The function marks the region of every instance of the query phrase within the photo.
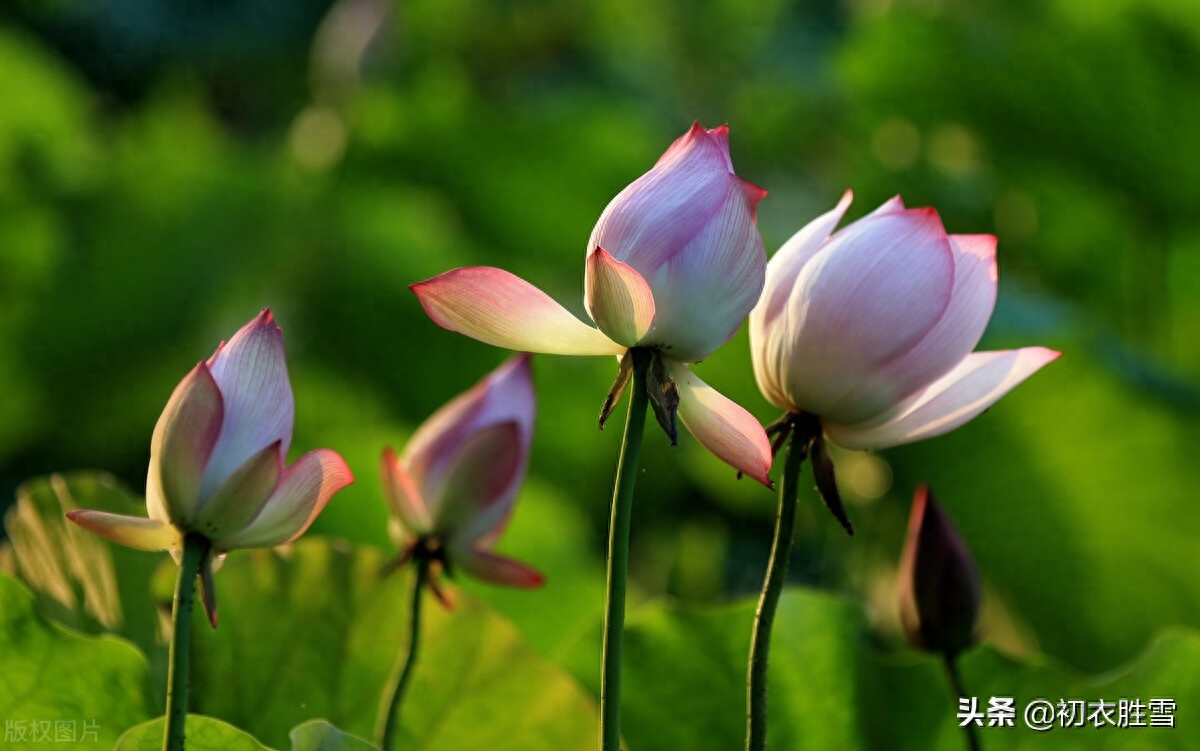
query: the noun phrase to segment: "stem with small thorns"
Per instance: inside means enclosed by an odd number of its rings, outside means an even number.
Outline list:
[[[647,375],[653,352],[635,347],[629,352],[633,359],[633,388],[619,456],[612,503],[607,556],[607,583],[600,695],[600,751],[620,751],[620,709],[621,663],[625,609],[630,528],[634,490],[648,402]]]
[[[166,700],[166,723],[163,744],[163,751],[183,751],[185,744],[185,732],[190,684],[190,637],[194,599],[195,585],[201,564],[210,546],[209,541],[201,535],[189,534],[184,537],[184,545],[172,607],[173,634],[169,649],[168,677]]]
[[[762,592],[759,600],[751,642],[747,682],[747,751],[761,751],[766,747],[768,660],[771,632],[780,597],[783,591],[793,542],[797,500],[797,486],[801,468],[813,437],[804,434],[799,426],[790,424],[782,428],[783,436],[789,436],[784,471],[780,487],[779,504],[773,542]]]

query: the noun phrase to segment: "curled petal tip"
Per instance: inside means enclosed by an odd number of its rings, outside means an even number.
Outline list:
[[[739,181],[746,196],[749,205],[752,211],[756,210],[758,204],[768,195],[768,191],[746,180],[739,178]]]

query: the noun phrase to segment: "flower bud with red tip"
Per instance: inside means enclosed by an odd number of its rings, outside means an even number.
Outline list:
[[[915,495],[900,566],[899,593],[901,619],[910,643],[917,648],[953,657],[977,642],[976,626],[982,603],[982,586],[979,573],[962,539],[948,518],[937,504],[927,486],[920,486]]]

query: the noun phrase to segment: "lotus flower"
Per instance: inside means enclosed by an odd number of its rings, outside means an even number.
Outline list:
[[[587,325],[535,286],[505,271],[489,267],[459,268],[413,286],[425,310],[437,324],[493,345],[516,350],[569,355],[619,355],[634,347],[654,350],[661,374],[678,393],[678,417],[699,441],[723,461],[769,485],[770,447],[762,428],[748,412],[710,388],[685,365],[701,360],[731,338],[762,292],[766,258],[755,220],[755,207],[765,192],[735,176],[729,154],[727,127],[706,130],[697,124],[668,149],[654,167],[618,194],[600,216],[588,242],[585,267],[585,307],[598,328]],[[674,403],[669,418],[658,416],[674,439]]]
[[[833,233],[853,196],[848,190],[836,208],[810,223],[785,243],[768,264],[766,290],[750,317],[750,338],[756,379],[763,394],[773,404],[789,412],[815,415],[828,438],[849,449],[878,449],[941,435],[972,419],[1060,353],[1041,347],[973,353],[991,315],[996,297],[996,237],[988,235],[947,235],[935,209],[906,209],[898,196],[869,215]]]
[[[233,549],[276,546],[302,536],[334,493],[354,481],[350,470],[338,454],[326,448],[309,452],[288,467],[285,461],[293,433],[294,403],[286,366],[281,332],[266,309],[191,371],[175,389],[153,432],[146,494],[149,519],[92,510],[74,510],[67,515],[72,521],[120,544],[147,551],[171,550],[178,558],[186,535],[193,534],[206,538],[210,546],[201,567],[205,607],[215,629],[216,605],[211,579],[213,559]]]
[[[900,566],[899,592],[901,618],[910,643],[919,648],[953,657],[976,641],[976,625],[982,601],[982,587],[978,571],[962,539],[936,502],[931,491],[923,485],[915,494]]]
[[[535,405],[528,354],[515,356],[477,384],[442,407],[417,429],[401,456],[386,448],[382,462],[384,494],[399,523],[405,559],[413,554],[438,556],[448,566],[459,567],[483,581],[527,588],[542,585],[542,575],[520,563],[491,551],[506,525],[526,472],[532,437]]]

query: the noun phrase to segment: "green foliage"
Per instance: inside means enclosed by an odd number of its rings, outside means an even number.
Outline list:
[[[193,710],[228,720],[270,743],[281,745],[291,727],[307,717],[322,716],[355,734],[372,735],[385,680],[406,640],[410,578],[405,572],[383,578],[385,556],[369,548],[354,549],[306,538],[282,554],[267,550],[247,551],[232,555],[217,577],[221,619],[216,632],[197,626],[193,642]],[[565,676],[535,655],[510,625],[473,599],[459,592],[454,611],[428,607],[420,662],[402,712],[397,741],[402,747],[434,750],[470,748],[553,749],[584,748],[592,740],[594,707]]]
[[[278,747],[284,747],[294,726],[319,715],[362,737],[373,733],[383,685],[407,639],[410,576],[406,570],[384,577],[386,556],[371,547],[357,547],[307,538],[283,550],[235,551],[216,576],[220,628],[211,631],[198,607],[193,613],[191,710],[231,723]],[[427,610],[422,658],[402,714],[398,737],[406,747],[434,750],[479,747],[502,749],[583,749],[592,740],[595,707],[567,675],[536,654],[510,624],[473,597],[450,586],[456,606],[450,611],[433,604]],[[99,632],[122,632],[129,623],[112,614],[152,608],[156,598],[167,611],[178,568],[167,558],[123,549],[94,536],[79,538],[80,529],[62,519],[63,512],[77,506],[135,513],[137,504],[106,476],[79,474],[30,482],[9,518],[11,568],[37,590],[41,608],[58,620]],[[157,700],[161,687],[150,696],[144,661],[127,645],[117,644],[135,658],[142,684],[129,701],[136,706]],[[329,729],[306,727],[293,741],[340,743]],[[125,554],[157,567],[153,583],[145,566],[114,567],[113,560]],[[33,666],[52,647],[15,642]],[[28,618],[44,624],[42,617],[27,612],[0,632],[14,638]],[[40,692],[32,704],[13,703],[18,714],[45,710]],[[62,692],[70,703],[95,686],[85,679],[80,688]],[[60,647],[64,667],[86,650],[76,645],[73,652]],[[86,715],[120,718],[128,716],[114,711]]]
[[[369,751],[376,747],[361,739],[346,733],[323,720],[312,720],[294,727],[288,736],[292,742],[291,751]]]
[[[275,751],[260,743],[252,736],[221,720],[197,715],[188,715],[185,727],[187,748],[196,751]],[[157,751],[163,747],[164,719],[160,718],[134,727],[121,736],[113,751]]]
[[[5,749],[37,749],[59,737],[85,749],[109,749],[123,730],[151,716],[153,704],[145,659],[127,642],[111,636],[85,636],[54,623],[39,612],[29,591],[5,573],[0,575],[0,714],[6,723]]]
[[[188,748],[259,748],[326,749],[368,749],[383,684],[406,639],[409,571],[379,577],[387,558],[378,551],[313,538],[279,550],[235,551],[216,576],[221,622],[214,633],[199,614],[193,628],[193,684]],[[429,751],[483,748],[514,751],[591,748],[594,741],[599,655],[598,607],[572,618],[536,614],[545,609],[574,607],[568,583],[542,600],[517,592],[498,601],[554,647],[547,650],[574,673],[574,680],[526,645],[512,625],[466,590],[448,588],[456,607],[449,611],[431,601],[426,609],[424,649],[400,717],[399,746]],[[36,598],[13,579],[0,575],[0,709],[17,720],[78,719],[98,719],[96,748],[108,748],[121,732],[159,711],[143,657],[128,643],[108,634],[84,636],[51,622],[47,616],[98,632],[122,629],[85,608],[87,584],[54,567],[74,549],[99,570],[117,551],[104,541],[82,548],[69,529],[57,524],[63,500],[122,510],[135,504],[104,476],[79,475],[33,481],[9,520],[17,574],[38,587]],[[842,596],[795,588],[781,602],[771,657],[771,740],[793,749],[957,749],[963,743],[954,718],[957,707],[935,660],[881,647],[861,608]],[[632,749],[737,748],[744,732],[744,675],[754,603],[740,600],[712,608],[650,604],[631,613],[625,648],[624,733]],[[1171,698],[1177,702],[1176,730],[1152,728],[1074,728],[1039,734],[1018,728],[983,728],[988,749],[1187,748],[1185,731],[1200,704],[1200,635],[1188,628],[1161,632],[1144,653],[1113,673],[1088,678],[1044,657],[1010,658],[987,646],[968,653],[962,666],[967,689],[985,709],[991,696],[1012,696],[1020,709],[1032,699],[1101,700]],[[111,573],[105,603],[124,612],[148,600],[144,570],[132,578]],[[161,745],[162,718],[133,727],[119,741],[121,750]],[[162,557],[152,588],[168,599],[177,568]],[[514,536],[515,548],[536,550],[540,534],[531,529]],[[74,608],[49,595],[56,588],[75,592]],[[547,495],[532,506],[545,515],[554,504]],[[27,543],[36,534],[40,557],[30,558]],[[516,608],[520,594],[533,598],[527,613]]]
[[[259,0],[233,1],[215,17],[161,3],[131,26],[122,4],[17,1],[0,29],[0,471],[0,507],[16,498],[0,565],[25,581],[44,615],[87,634],[114,633],[138,645],[162,683],[161,602],[147,597],[153,569],[171,579],[168,557],[111,548],[61,521],[70,504],[135,512],[142,507],[112,480],[71,474],[25,483],[32,476],[75,467],[104,467],[136,493],[142,487],[152,426],[177,381],[262,306],[271,305],[284,328],[298,410],[293,455],[325,445],[343,453],[359,479],[327,507],[313,532],[350,541],[347,547],[306,549],[292,565],[271,554],[234,554],[218,577],[223,627],[197,626],[197,644],[228,672],[250,644],[285,661],[284,640],[297,641],[288,680],[352,732],[369,733],[370,688],[348,686],[356,711],[334,683],[300,673],[307,663],[341,676],[321,649],[342,638],[363,639],[375,617],[395,644],[403,629],[391,602],[366,602],[375,589],[404,601],[404,580],[366,584],[366,570],[389,540],[376,470],[383,445],[400,448],[417,424],[507,355],[432,325],[406,286],[453,266],[493,263],[530,279],[582,316],[581,263],[587,235],[604,205],[693,121],[730,124],[738,174],[772,191],[758,212],[769,252],[851,186],[856,217],[897,192],[911,205],[936,205],[950,231],[998,233],[1001,293],[986,346],[1053,345],[1066,355],[969,425],[943,438],[869,457],[838,457],[857,537],[844,539],[813,496],[802,500],[792,582],[855,593],[891,639],[892,577],[912,488],[930,481],[975,554],[988,585],[987,640],[1094,673],[1126,666],[1139,654],[1182,654],[1176,626],[1200,628],[1196,442],[1200,413],[1200,223],[1200,152],[1190,146],[1200,126],[1200,10],[1175,0],[950,3],[910,0],[815,4],[607,0],[560,3],[416,0],[375,24],[368,2],[304,2],[261,21]],[[599,617],[602,543],[619,430],[596,431],[596,412],[617,368],[609,359],[537,358],[539,412],[529,482],[501,548],[543,570],[549,584],[532,594],[463,583],[471,615],[479,597],[505,616],[543,659],[574,664],[573,643]],[[694,602],[726,602],[759,586],[775,499],[732,474],[684,434],[677,449],[649,434],[638,482],[631,560],[638,595],[682,597],[683,611],[650,616],[630,645],[714,638]],[[776,416],[756,392],[743,331],[696,370],[708,382],[767,422]],[[704,691],[736,701],[741,646],[715,640],[721,668],[678,645],[643,660],[685,680],[690,664],[713,681]],[[879,669],[888,701],[945,724],[931,665]],[[856,729],[884,700],[831,686],[830,732],[849,748],[866,743]],[[282,749],[290,725],[320,712],[287,702],[257,669],[244,676],[281,715],[253,732]],[[967,681],[1074,687],[1022,663],[973,657]],[[862,657],[865,632],[852,605],[804,599],[807,617],[859,635],[840,647]],[[668,739],[696,724],[734,748],[737,722],[707,708],[661,731]],[[950,727],[912,741],[872,734],[875,747],[954,747],[959,737]],[[258,623],[267,610],[242,589],[276,582],[277,634]],[[776,636],[777,651],[795,650],[821,633],[802,625]],[[368,657],[353,651],[371,682],[380,682],[395,655]],[[454,637],[503,648],[509,625]],[[660,701],[631,664],[631,700]],[[799,723],[780,710],[775,731],[803,745]],[[877,493],[859,492],[863,467],[885,479]],[[631,744],[653,722],[632,709]],[[206,700],[231,713],[242,711],[213,687]],[[1088,734],[1050,734],[1057,743],[1089,743]],[[785,676],[775,708],[792,706]],[[315,585],[338,574],[336,597]],[[576,673],[591,682],[598,657]]]
[[[187,716],[186,737],[187,748],[196,751],[273,751],[250,735],[223,721],[210,717],[195,714]],[[355,736],[345,733],[323,720],[311,720],[294,727],[289,735],[291,751],[370,751],[376,747]],[[161,748],[164,729],[164,718],[159,718],[134,727],[121,736],[114,751],[157,751]]]
[[[937,660],[909,653],[887,653],[872,645],[872,631],[859,609],[841,597],[796,588],[783,595],[770,660],[770,746],[791,749],[878,749],[956,751],[966,744],[955,716],[958,708]],[[966,688],[986,713],[989,697],[1013,697],[1018,713],[1015,727],[980,728],[986,749],[1190,749],[1191,739],[1185,729],[1200,705],[1200,683],[1193,669],[1200,659],[1200,632],[1178,629],[1162,635],[1146,653],[1115,674],[1087,678],[1046,659],[1016,660],[986,647],[967,652],[962,662]],[[643,751],[738,748],[744,740],[745,664],[755,603],[745,600],[717,607],[692,608],[658,604],[646,607],[629,619],[626,643],[624,734],[631,748]],[[1146,700],[1165,697],[1177,700],[1176,728],[1056,728],[1040,734],[1026,728],[1019,713],[1033,699],[1111,701],[1121,698]],[[571,660],[581,681],[596,691],[594,647],[599,628],[584,637]]]
[[[164,657],[165,644],[155,603],[150,597],[150,579],[164,557],[112,545],[66,520],[65,513],[80,507],[128,515],[145,515],[145,508],[107,474],[79,472],[30,480],[18,489],[16,504],[8,510],[4,520],[8,553],[0,557],[0,568],[22,580],[34,593],[40,609],[66,625],[86,633],[114,633],[131,640],[157,665]]]

